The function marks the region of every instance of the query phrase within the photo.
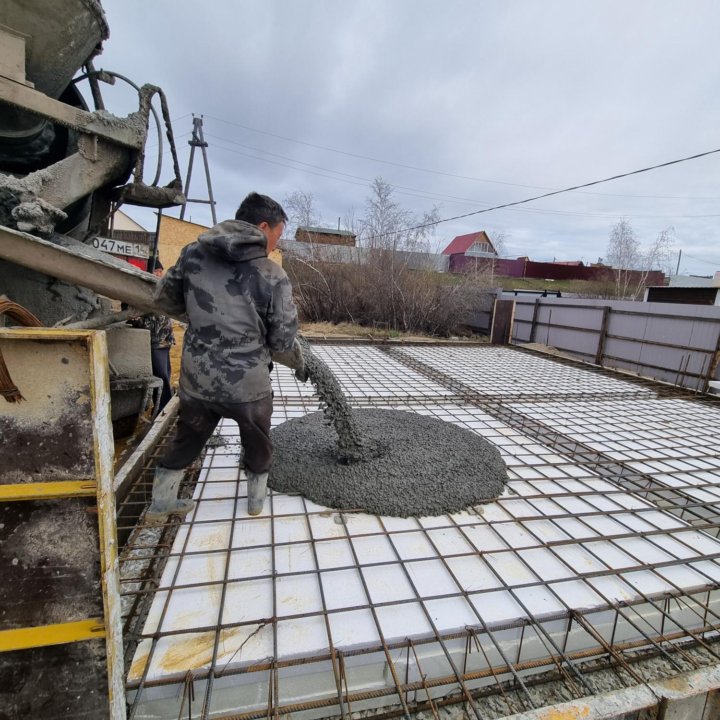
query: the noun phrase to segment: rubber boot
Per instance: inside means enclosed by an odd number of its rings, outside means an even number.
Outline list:
[[[152,495],[152,501],[144,517],[149,520],[163,520],[172,514],[184,515],[193,510],[195,503],[190,500],[176,498],[178,489],[185,473],[185,469],[175,470],[157,466],[155,472]]]
[[[246,470],[248,494],[248,514],[252,516],[258,515],[262,512],[267,488],[268,472],[262,473],[256,473]]]

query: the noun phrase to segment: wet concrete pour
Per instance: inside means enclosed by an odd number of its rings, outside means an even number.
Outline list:
[[[507,480],[506,468],[497,449],[489,442],[468,430],[435,418],[398,410],[362,409],[351,412],[367,451],[365,460],[345,464],[338,462],[337,436],[320,412],[287,421],[273,430],[274,461],[269,484],[275,490],[287,493],[300,493],[316,503],[336,509],[363,511],[380,515],[400,516],[432,516],[455,512],[476,504],[493,500],[500,495]]]
[[[353,414],[337,379],[325,362],[315,356],[309,344],[302,338],[297,338],[302,348],[306,371],[320,398],[325,416],[329,424],[332,423],[337,434],[337,458],[342,462],[352,462],[362,460],[369,454],[373,454],[372,448],[366,448],[361,434],[356,425]]]
[[[351,410],[336,378],[328,366],[315,355],[307,342],[300,340],[308,374],[321,400],[323,411],[288,421],[274,429],[271,434],[274,445],[274,461],[268,484],[275,490],[287,493],[300,493],[316,503],[336,509],[365,511],[376,514],[405,517],[438,515],[459,511],[475,504],[497,499],[507,481],[507,471],[499,452],[491,443],[474,433],[444,421],[410,412],[379,409]]]

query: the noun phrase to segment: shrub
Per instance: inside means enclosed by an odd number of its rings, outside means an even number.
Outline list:
[[[392,251],[376,250],[366,256],[363,262],[344,264],[309,262],[296,257],[285,257],[284,264],[294,288],[295,298],[303,322],[347,322],[370,327],[385,326],[389,331],[421,332],[433,335],[446,336],[456,333],[478,307],[487,284],[472,275],[450,284],[444,274],[425,269],[412,269]]]

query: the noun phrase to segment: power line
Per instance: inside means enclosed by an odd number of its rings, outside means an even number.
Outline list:
[[[539,186],[532,186],[460,175],[437,170],[429,169],[351,152],[292,138],[271,132],[250,127],[243,124],[208,115],[206,117],[210,119],[260,134],[313,148],[335,153],[358,159],[362,159],[412,170],[462,179],[527,188],[536,188]]]
[[[383,164],[446,177],[529,189],[538,189],[559,192],[567,192],[570,190],[558,190],[552,187],[515,183],[463,175],[411,165],[376,157],[355,153],[301,140],[255,128],[236,122],[227,120],[210,115],[204,117],[229,125],[277,139],[358,159],[367,160]],[[709,200],[718,200],[720,197],[648,195],[597,193],[589,192],[584,194],[612,197],[622,197],[652,199]]]
[[[355,185],[366,186],[371,183],[371,179],[316,165],[251,146],[207,132],[206,137],[264,154],[313,169],[314,170],[302,170],[302,172]],[[490,202],[426,191],[415,188],[389,183],[393,189],[405,195],[432,200],[441,200],[464,204],[484,205],[491,206]],[[607,219],[617,218],[618,214],[596,213],[587,213],[565,210],[555,210],[539,208],[508,208],[516,212]],[[718,217],[718,214],[686,215],[641,215],[633,214],[625,216],[635,219],[649,218],[654,219],[708,218]],[[301,170],[295,166],[261,157],[218,145],[220,149],[252,159],[296,170]],[[324,173],[334,173],[329,175]]]
[[[647,172],[653,170],[674,165],[718,153],[720,152],[720,148],[643,168],[602,179],[546,193],[522,200],[497,205],[493,207],[442,219],[431,223],[426,223],[411,227],[374,236],[368,239],[377,239],[401,233],[433,226],[443,223],[514,206],[520,205],[582,188],[589,187],[614,180]]]
[[[690,258],[709,265],[713,265],[717,267],[720,266],[720,260],[713,260],[715,261],[708,260],[691,255],[687,253],[683,249],[683,257]]]
[[[193,134],[189,131],[179,135],[173,135],[175,141],[177,141]],[[158,146],[158,142],[156,140],[148,142],[145,146],[145,150],[151,149]],[[163,154],[171,150],[171,148],[167,148],[169,149],[164,150]]]

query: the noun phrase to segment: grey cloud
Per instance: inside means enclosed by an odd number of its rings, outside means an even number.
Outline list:
[[[720,24],[720,5],[710,0],[625,2],[620,0],[483,3],[459,0],[251,1],[104,0],[112,35],[98,64],[165,88],[174,118],[193,112],[205,115],[213,184],[223,218],[232,214],[244,193],[255,188],[280,198],[296,189],[313,191],[324,220],[332,225],[352,207],[361,210],[367,191],[362,182],[329,170],[369,179],[379,175],[394,185],[409,187],[396,198],[418,214],[438,202],[444,218],[537,194],[539,190],[416,171],[308,147],[219,122],[216,118],[306,142],[456,175],[556,189],[713,148],[717,143],[717,28]],[[692,216],[719,215],[718,155],[597,187],[598,195],[572,193],[523,207],[451,222],[437,227],[438,239],[489,227],[509,233],[509,253],[593,259],[604,256],[610,229],[619,217],[628,217],[644,243],[672,224],[684,252],[702,259],[682,264],[688,271],[708,274],[720,267],[717,218]],[[328,169],[315,171],[280,158],[251,159],[237,153],[258,154],[227,142],[240,143]],[[191,210],[197,222],[209,223],[208,209],[197,206]],[[193,189],[203,191],[201,165],[195,165]],[[189,132],[191,120],[186,116],[174,128],[179,135]],[[631,195],[700,197],[713,199],[639,198]],[[187,163],[186,136],[180,140],[183,170]],[[119,99],[123,113],[132,109],[125,95]]]

